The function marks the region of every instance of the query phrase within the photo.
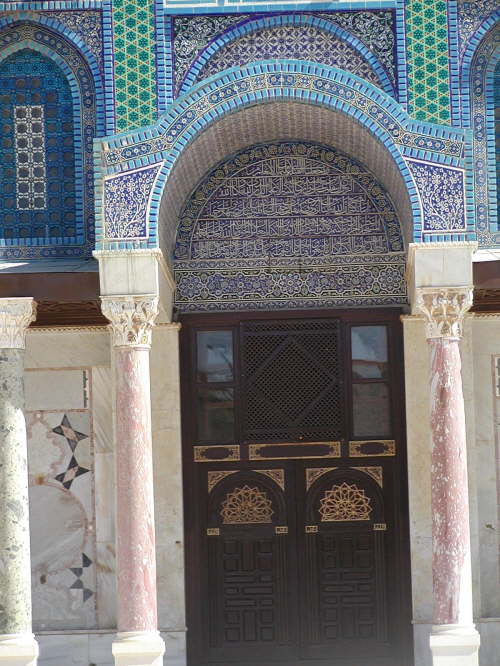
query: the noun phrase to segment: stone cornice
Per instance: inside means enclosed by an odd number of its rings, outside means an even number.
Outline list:
[[[28,297],[22,298],[4,298],[0,299],[0,348],[5,349],[25,349],[25,336],[27,328],[36,316],[36,304],[33,298]]]
[[[112,334],[112,343],[116,347],[150,348],[153,326],[158,313],[158,296],[148,294],[146,295],[117,295],[101,297],[102,307],[102,312],[110,322],[110,327]]]
[[[442,338],[459,339],[462,335],[462,326],[465,315],[472,305],[473,299],[473,289],[467,286],[462,287],[421,287],[416,289],[416,308],[426,317],[426,335],[428,339]]]

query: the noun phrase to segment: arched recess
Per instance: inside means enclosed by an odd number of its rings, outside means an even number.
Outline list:
[[[308,59],[325,65],[336,66],[359,76],[380,87],[391,96],[395,97],[395,88],[385,68],[376,57],[360,39],[346,30],[324,18],[301,14],[292,14],[277,16],[263,17],[238,24],[212,41],[196,59],[185,75],[178,88],[178,94],[186,93],[191,87],[205,78],[234,65],[242,66],[261,59],[276,58],[300,58],[302,54],[307,54]],[[276,32],[275,39],[266,47],[266,33]],[[242,54],[242,46],[248,50],[249,44],[252,49],[252,54]],[[316,50],[325,52],[315,57],[311,49]],[[322,50],[320,45],[315,45],[315,36],[317,41],[324,42]],[[294,54],[294,42],[303,42],[298,44]],[[262,36],[262,44],[254,43],[258,41]],[[280,41],[282,44],[283,53],[280,52]],[[341,52],[336,53],[339,46]]]
[[[0,246],[0,256],[13,259],[22,258],[75,257],[90,256],[94,245],[94,221],[93,140],[104,129],[97,116],[98,94],[92,70],[77,48],[65,38],[41,25],[24,22],[11,25],[0,33],[0,71],[4,72],[4,92],[2,112],[8,139],[4,147],[4,187],[13,188],[12,197],[4,197],[2,203],[3,229],[6,233]],[[36,168],[38,175],[33,181],[34,167],[27,173],[21,171],[17,129],[23,129],[22,125],[16,122],[16,113],[32,115],[32,110],[43,119],[35,139],[43,148],[38,154]],[[45,189],[45,201],[35,204],[32,200],[27,207],[20,206],[15,191],[25,187]],[[26,145],[26,157],[31,161],[34,146]],[[24,144],[27,140],[19,135],[19,140]],[[21,183],[27,174],[29,183]]]
[[[413,239],[413,212],[406,182],[397,163],[387,148],[365,127],[340,111],[290,100],[279,101],[246,107],[223,117],[201,132],[180,154],[167,180],[160,205],[158,223],[160,242],[166,257],[173,257],[178,223],[187,200],[212,169],[232,156],[258,144],[268,144],[291,141],[306,147],[310,144],[353,165],[359,164],[360,171],[366,171],[388,196],[407,243]],[[232,280],[237,289],[238,280],[247,277],[260,285],[286,281],[290,291],[297,274],[320,273],[319,266],[327,267],[332,257],[308,257],[301,260],[300,256],[291,261],[289,274],[275,275],[272,270],[280,267],[278,260],[262,256],[252,264],[251,257],[242,262],[235,257],[196,262],[196,266],[179,253],[174,265],[178,281],[183,281],[185,299],[179,284],[177,307],[184,310],[251,309],[270,307],[324,307],[328,305],[394,305],[406,302],[404,282],[404,242],[400,235],[400,245],[392,247],[382,260],[380,269],[374,268],[376,261],[360,251],[358,256],[336,256],[322,287],[317,285],[307,293],[288,295],[286,288],[272,298],[271,290],[282,289],[274,283],[265,296],[257,291],[255,298],[232,299],[226,294],[207,294],[196,302],[192,284],[197,283],[201,273],[223,267],[217,281]],[[338,272],[347,271],[347,263],[357,267],[358,275],[383,273],[388,285],[392,280],[393,290],[388,286],[377,293],[380,283],[375,279],[365,293],[361,285],[343,292],[338,277],[338,293],[322,297],[332,286],[333,263],[341,267]],[[281,260],[281,268],[285,269],[288,259]],[[213,289],[220,291],[220,284]],[[200,286],[202,292],[207,286]]]
[[[470,41],[464,55],[461,72],[462,106],[463,124],[473,130],[473,143],[472,172],[470,176],[474,184],[474,203],[477,233],[480,244],[487,246],[500,244],[500,230],[497,205],[497,195],[495,141],[495,72],[500,60],[500,9],[486,20]]]
[[[320,307],[336,304],[349,305],[392,305],[406,302],[404,246],[398,217],[391,199],[377,180],[360,163],[325,145],[300,141],[277,141],[244,148],[215,166],[196,188],[182,209],[177,234],[174,263],[177,286],[177,307],[182,310],[241,309]]]
[[[197,85],[186,95],[178,99],[154,126],[108,139],[101,144],[103,172],[99,193],[103,205],[97,207],[98,249],[161,248],[167,261],[171,263],[179,213],[186,198],[207,171],[229,154],[251,144],[286,139],[313,141],[337,148],[364,164],[380,181],[395,203],[406,241],[422,241],[424,222],[419,194],[407,157],[432,161],[460,166],[463,147],[462,133],[412,121],[390,97],[358,77],[349,75],[337,69],[300,61],[267,62],[225,71]],[[204,155],[195,155],[200,146]]]

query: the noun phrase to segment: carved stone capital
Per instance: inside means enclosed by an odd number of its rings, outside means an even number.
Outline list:
[[[422,287],[416,289],[416,306],[424,315],[427,321],[426,326],[426,334],[428,339],[437,338],[452,338],[459,339],[462,335],[462,323],[465,315],[473,303],[473,287]]]
[[[26,330],[30,324],[36,317],[36,303],[30,296],[25,298],[0,298],[0,348],[5,349],[25,349],[25,336]]]
[[[106,318],[110,321],[113,341],[113,345],[117,347],[129,347],[150,348],[152,332],[155,320],[158,314],[158,297],[151,295],[120,295],[116,296],[101,296],[102,311]]]

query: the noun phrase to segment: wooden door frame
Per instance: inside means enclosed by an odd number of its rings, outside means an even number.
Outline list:
[[[199,522],[199,503],[192,501],[194,482],[194,468],[191,450],[193,439],[193,421],[188,411],[192,401],[192,373],[195,350],[192,339],[193,331],[213,327],[236,327],[243,321],[327,318],[337,318],[341,320],[345,338],[350,327],[344,324],[388,324],[388,349],[391,361],[391,375],[389,381],[391,388],[391,400],[395,400],[396,393],[400,396],[400,406],[391,410],[394,420],[394,434],[399,443],[399,464],[395,466],[394,484],[399,490],[399,512],[395,512],[396,517],[395,532],[399,535],[395,542],[401,582],[399,595],[401,612],[400,630],[403,634],[403,640],[408,643],[408,660],[400,666],[412,665],[413,646],[410,541],[409,526],[408,467],[406,440],[406,423],[403,339],[403,329],[400,318],[405,308],[346,308],[317,310],[220,312],[216,313],[181,313],[180,350],[181,417],[184,510],[186,617],[191,624],[191,637],[203,636],[202,608],[203,602],[198,593],[199,583],[194,573],[203,571],[202,549],[195,547],[198,538],[193,529]],[[196,646],[190,638],[190,627],[188,624],[187,641],[188,665],[197,666],[203,646]],[[352,393],[349,389],[350,382],[345,381],[345,397],[349,415],[348,430],[352,433]],[[350,350],[350,340],[343,339],[344,348]],[[235,350],[235,360],[239,354],[239,350]]]

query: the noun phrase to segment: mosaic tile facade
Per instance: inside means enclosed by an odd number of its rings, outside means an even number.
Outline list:
[[[102,12],[89,10],[87,11],[52,11],[49,13],[35,15],[34,19],[45,18],[55,20],[80,38],[94,57],[99,70],[102,76],[104,75],[104,46],[102,20]]]
[[[500,210],[500,61],[496,66],[494,76],[494,121],[495,129],[494,133],[495,137],[495,147],[496,169],[497,211]]]
[[[424,217],[423,224],[423,234],[459,233],[466,231],[464,180],[464,171],[427,163],[408,160],[411,169],[421,198]]]
[[[155,50],[154,25],[154,3],[149,0],[113,0],[113,41],[115,66],[114,73],[116,128],[121,131],[152,124],[156,118]]]
[[[174,83],[177,93],[186,91],[193,83],[224,69],[258,60],[277,58],[305,59],[337,66],[379,85],[381,72],[387,80],[386,91],[392,93],[396,83],[394,57],[395,39],[393,13],[388,11],[370,12],[359,11],[334,13],[263,15],[182,16],[166,19],[173,22]],[[345,39],[357,43],[378,65],[379,73],[374,72],[373,63],[368,63],[365,57]],[[186,76],[196,62],[192,75]]]
[[[377,99],[359,83],[355,89],[351,86],[341,83],[342,77],[318,67],[317,73],[309,74],[310,67],[302,68],[302,64],[293,62],[289,64],[264,64],[260,69],[257,64],[250,69],[245,67],[229,76],[216,79],[206,86],[196,89],[190,99],[179,106],[179,111],[173,109],[165,115],[160,124],[147,133],[116,140],[112,139],[106,143],[103,156],[104,166],[111,167],[132,160],[146,160],[154,155],[160,156],[162,151],[170,150],[192,131],[194,125],[198,126],[200,119],[213,119],[215,110],[222,108],[227,113],[229,104],[233,109],[241,105],[240,97],[244,96],[250,101],[268,99],[285,89],[291,91],[287,94],[307,101],[309,96],[315,104],[320,96],[326,105],[333,105],[336,100],[342,100],[346,113],[348,104],[360,111],[356,115],[360,117],[366,112],[373,124],[380,128],[380,134],[387,131],[402,149],[422,154],[439,153],[446,161],[461,160],[464,155],[463,136],[461,132],[425,131],[420,124],[413,130],[398,107],[389,97]]]
[[[1,199],[2,235],[0,242],[0,256],[7,258],[32,258],[89,256],[94,244],[94,208],[93,139],[96,135],[96,90],[92,73],[80,54],[68,41],[45,27],[24,22],[10,27],[0,34],[0,71],[2,95],[0,102],[3,125],[1,181],[4,195]]]
[[[148,222],[149,202],[154,184],[160,169],[160,165],[154,165],[120,176],[116,176],[105,181],[104,203],[105,207],[105,237],[109,239],[117,238],[128,239],[146,239],[149,234]]]
[[[218,36],[232,27],[251,18],[249,14],[237,15],[228,14],[220,16],[195,16],[167,17],[167,22],[172,22],[173,30],[173,59],[175,88],[177,93],[185,76],[192,65],[205,48]]]
[[[406,3],[408,91],[408,112],[418,120],[447,124],[451,117],[448,26],[447,3],[443,0],[430,1],[420,0],[408,0]]]
[[[391,200],[370,173],[344,155],[326,147],[298,142],[281,142],[256,146],[241,152],[213,169],[195,191],[181,214],[177,237],[174,266],[177,280],[177,305],[180,310],[207,310],[249,308],[287,307],[327,306],[336,303],[405,303],[404,266],[404,250],[400,227]]]
[[[232,66],[249,64],[255,61],[279,58],[307,59],[339,68],[352,73],[376,85],[381,85],[378,77],[371,67],[354,48],[340,39],[336,39],[329,35],[311,26],[283,26],[259,31],[242,37],[216,52],[198,74],[197,79],[199,81],[227,68],[230,63]]]
[[[467,94],[463,96],[468,104],[464,109],[464,120],[473,130],[472,160],[473,168],[471,175],[473,190],[475,220],[478,239],[481,245],[492,246],[500,243],[500,230],[498,222],[497,191],[497,179],[496,175],[498,167],[495,145],[496,112],[495,85],[496,64],[500,61],[500,26],[498,25],[487,32],[475,50],[469,66],[464,66],[463,70],[462,85]]]
[[[460,61],[462,61],[470,39],[488,17],[499,11],[499,5],[498,0],[458,0],[457,4],[458,8],[458,30],[459,56]]]
[[[314,103],[354,106],[357,119],[385,142],[384,133],[391,135],[403,156],[429,163],[440,162],[445,166],[462,168],[465,155],[463,137],[452,138],[421,124],[411,125],[402,108],[360,86],[345,85],[341,77],[332,83],[330,74],[315,77],[295,64],[304,58],[352,72],[405,104],[405,77],[408,73],[409,112],[420,121],[439,123],[460,122],[457,63],[466,68],[467,54],[487,22],[500,11],[494,0],[435,2],[409,0],[396,9],[344,7],[292,12],[251,7],[244,13],[212,9],[205,14],[174,11],[147,0],[115,0],[101,4],[88,0],[77,0],[71,6],[42,1],[27,17],[27,3],[12,3],[23,21],[30,21],[33,33],[46,36],[38,40],[41,49],[61,49],[61,61],[72,51],[88,59],[87,76],[77,79],[80,86],[85,79],[93,90],[94,130],[87,125],[91,113],[88,89],[79,117],[73,113],[75,132],[75,221],[53,236],[45,215],[42,241],[40,223],[33,238],[26,240],[26,225],[6,240],[0,254],[8,258],[89,256],[93,245],[93,179],[91,175],[91,142],[105,122],[108,133],[142,127],[154,123],[159,109],[167,111],[157,127],[138,133],[137,138],[124,137],[105,145],[103,176],[109,177],[118,170],[136,171],[165,159],[169,151],[180,151],[210,114],[232,104],[234,109],[248,93],[256,104],[276,94],[283,85],[295,96]],[[485,79],[485,103],[478,94],[469,107],[475,106],[474,183],[465,189],[470,201],[477,200],[474,211],[481,245],[492,246],[498,242],[496,206],[494,122],[483,109],[493,109],[492,84]],[[104,220],[98,203],[99,236],[130,242],[140,239],[143,247],[156,244],[157,207],[154,200],[146,229],[147,212],[136,213],[127,205],[118,224],[116,213],[108,211]],[[263,61],[294,61],[295,72],[283,78],[273,77],[272,68],[244,83],[241,76],[217,81],[207,92],[205,99],[189,97],[184,105],[172,106],[172,87],[182,95],[203,79],[235,65]],[[50,183],[35,176],[33,162],[28,187],[33,190],[28,208],[17,207],[18,216],[39,215],[47,209],[36,208],[34,188],[45,189],[45,203],[50,201]],[[438,228],[422,218],[414,207],[416,239],[438,240]],[[10,39],[13,11],[0,19],[2,47],[13,48]],[[450,240],[459,230],[469,238],[474,231],[470,221],[449,225]],[[156,178],[145,203],[160,194],[162,185]],[[471,80],[481,72],[479,54],[470,69]],[[108,200],[116,202],[117,184],[107,186]],[[27,181],[15,180],[15,203]],[[79,95],[72,87],[73,106]],[[83,114],[87,131],[81,130]],[[47,165],[37,164],[38,173]]]

